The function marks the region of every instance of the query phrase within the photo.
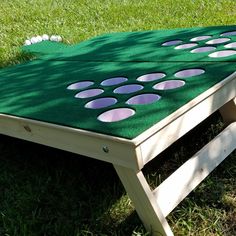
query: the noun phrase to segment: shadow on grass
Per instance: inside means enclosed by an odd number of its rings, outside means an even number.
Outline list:
[[[1,235],[61,235],[65,236],[80,235],[131,235],[133,230],[138,227],[142,228],[141,223],[136,214],[134,216],[126,218],[133,212],[133,208],[115,172],[112,167],[112,165],[62,151],[4,136],[0,136],[1,143],[0,147],[1,151],[0,199],[1,204],[0,209],[1,216],[0,221],[0,229]]]

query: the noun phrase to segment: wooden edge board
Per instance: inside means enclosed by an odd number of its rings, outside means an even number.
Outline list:
[[[2,114],[0,114],[0,133],[6,135],[26,140],[71,152],[90,157],[115,164],[128,167],[134,169],[140,169],[144,165],[138,160],[141,160],[139,151],[130,140],[100,134],[78,129],[58,125],[34,120],[23,118]]]
[[[183,108],[183,112],[181,109],[173,116],[169,117],[164,121],[168,124],[163,126],[161,129],[158,126],[158,131],[154,132],[150,129],[150,133],[145,133],[150,137],[143,142],[139,144],[141,155],[142,161],[144,165],[154,158],[160,153],[177,140],[201,122],[214,112],[225,105],[228,102],[236,97],[236,79],[231,79],[226,82],[219,84],[206,93],[202,96],[197,97],[196,100],[189,103]]]
[[[144,142],[150,137],[158,132],[166,126],[171,123],[176,119],[181,116],[193,107],[200,103],[207,98],[215,93],[223,87],[234,80],[236,80],[236,71],[229,76],[209,89],[204,92],[174,112],[144,132],[132,140],[135,144],[137,146]],[[230,88],[235,90],[235,87]]]
[[[165,217],[203,180],[232,152],[236,149],[236,121],[227,127],[217,136],[210,142],[205,146],[191,158],[187,161],[153,191],[157,203],[162,212]]]

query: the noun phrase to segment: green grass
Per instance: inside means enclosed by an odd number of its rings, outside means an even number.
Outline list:
[[[110,164],[105,163],[46,147],[3,136],[0,137],[0,235],[7,236],[57,236],[132,235],[147,235],[140,221],[115,172]],[[232,0],[132,0],[95,0],[91,1],[77,0],[58,1],[54,0],[0,0],[0,67],[15,64],[28,58],[19,53],[19,48],[27,37],[45,33],[62,35],[66,43],[75,43],[103,33],[111,32],[145,30],[216,25],[226,25],[235,24],[236,14],[236,1]],[[168,220],[175,234],[183,236],[187,235],[228,236],[236,235],[236,153],[234,152],[191,194],[169,215]],[[205,122],[162,154],[159,162],[154,161],[147,165],[144,170],[148,180],[153,186],[160,182],[184,160],[193,154],[223,128],[218,112]]]

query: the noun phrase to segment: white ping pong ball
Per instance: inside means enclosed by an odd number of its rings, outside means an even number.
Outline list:
[[[38,42],[36,37],[32,37],[30,40],[32,45],[33,44],[34,44]]]
[[[57,36],[56,35],[52,35],[50,38],[50,41],[57,41]]]
[[[42,42],[42,37],[38,35],[36,38],[37,40],[37,42]]]
[[[43,34],[42,37],[43,42],[44,41],[49,40],[49,36],[47,34]]]
[[[24,45],[29,46],[27,45],[31,45],[31,41],[29,40],[25,40],[25,41]]]
[[[57,42],[61,42],[62,41],[62,37],[59,35],[57,35]]]

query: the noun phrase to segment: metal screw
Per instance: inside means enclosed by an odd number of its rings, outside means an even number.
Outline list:
[[[109,148],[107,146],[103,146],[102,150],[106,153],[110,152],[109,151]]]
[[[24,127],[24,128],[27,132],[31,132],[31,128],[27,125],[22,126]]]

